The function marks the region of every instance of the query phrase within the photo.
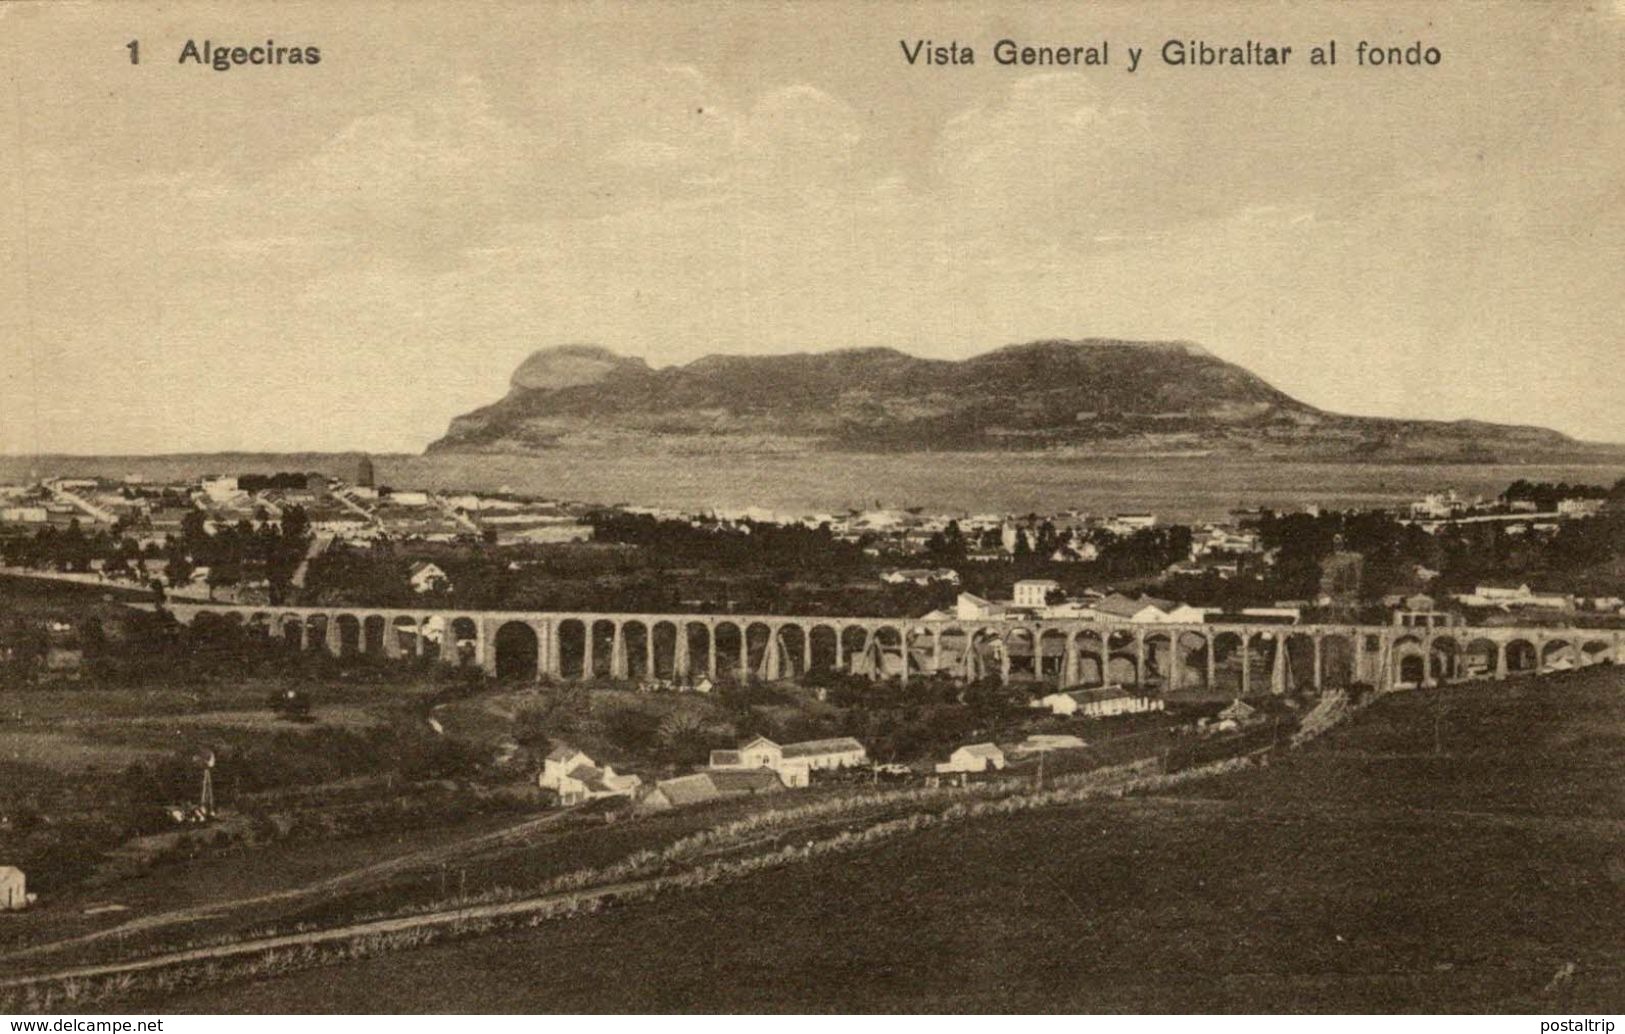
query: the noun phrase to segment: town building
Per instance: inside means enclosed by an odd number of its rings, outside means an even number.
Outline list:
[[[1527,583],[1514,588],[1479,585],[1471,594],[1459,594],[1453,597],[1461,606],[1507,610],[1534,609],[1568,611],[1574,608],[1573,597],[1561,594],[1533,592]]]
[[[1593,498],[1567,498],[1558,501],[1556,505],[1557,514],[1567,518],[1582,518],[1595,516],[1599,514],[1603,508],[1604,500]]]
[[[1106,522],[1106,528],[1114,534],[1120,536],[1130,535],[1137,531],[1150,529],[1155,527],[1157,519],[1154,514],[1147,512],[1117,513]]]
[[[1049,594],[1060,589],[1059,583],[1049,579],[1026,579],[1015,582],[1012,603],[1019,608],[1041,609],[1047,605]]]

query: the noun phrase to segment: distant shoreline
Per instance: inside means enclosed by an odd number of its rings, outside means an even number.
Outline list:
[[[1224,519],[1234,509],[1264,507],[1286,510],[1315,505],[1339,508],[1392,508],[1444,489],[1492,498],[1516,479],[1610,485],[1625,474],[1625,454],[1615,463],[1595,458],[1517,463],[1434,463],[1292,459],[1214,455],[1192,457],[1009,453],[735,454],[608,450],[559,450],[525,455],[495,453],[369,454],[379,484],[402,489],[497,492],[591,505],[641,505],[689,512],[756,507],[787,515],[828,514],[876,506],[924,508],[938,513],[1155,512],[1160,520],[1190,523]],[[206,473],[269,473],[293,468],[352,479],[362,453],[209,453],[160,456],[72,456],[0,457],[0,482],[26,482],[32,469],[38,476],[137,476],[153,481],[189,479]]]

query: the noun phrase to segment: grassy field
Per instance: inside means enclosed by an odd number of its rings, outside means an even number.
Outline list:
[[[1625,673],[1614,669],[1387,697],[1323,739],[1268,768],[1202,782],[1159,796],[1012,815],[905,835],[857,852],[612,910],[602,915],[354,961],[339,966],[110,1006],[203,1012],[1012,1011],[1424,1011],[1613,1012],[1625,1007],[1625,942],[1617,921],[1625,901]]]

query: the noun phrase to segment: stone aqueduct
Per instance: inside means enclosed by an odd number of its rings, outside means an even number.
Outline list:
[[[254,627],[301,650],[323,649],[336,655],[435,656],[503,678],[531,679],[754,677],[770,681],[823,669],[908,679],[936,673],[967,680],[993,675],[1070,687],[1105,684],[1252,693],[1297,687],[1330,688],[1362,682],[1385,688],[1542,672],[1625,660],[1625,631],[1535,627],[1420,627],[1316,624],[1135,624],[1055,620],[979,621],[738,615],[436,611],[365,608],[281,608],[173,602],[167,608],[183,624],[208,614]]]

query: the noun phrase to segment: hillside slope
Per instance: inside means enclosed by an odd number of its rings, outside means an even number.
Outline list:
[[[898,837],[859,852],[616,908],[595,916],[360,960],[285,976],[121,1003],[173,1012],[1050,1012],[1401,1012],[1606,1013],[1625,1007],[1625,968],[1616,924],[1621,898],[1622,672],[1598,668],[1564,675],[1392,695],[1303,750],[1264,768],[1188,785],[1166,794],[985,819]]]
[[[1025,449],[1073,446],[1118,450],[1213,450],[1334,456],[1502,459],[1575,448],[1579,444],[1552,430],[1468,422],[1400,421],[1335,415],[1298,401],[1246,370],[1188,343],[1093,340],[1016,344],[961,361],[924,359],[886,348],[769,356],[709,356],[685,365],[661,368],[589,344],[538,350],[515,371],[505,398],[453,420],[446,435],[429,446],[431,452],[524,452],[552,447],[668,441],[741,441],[780,448],[885,451]]]

